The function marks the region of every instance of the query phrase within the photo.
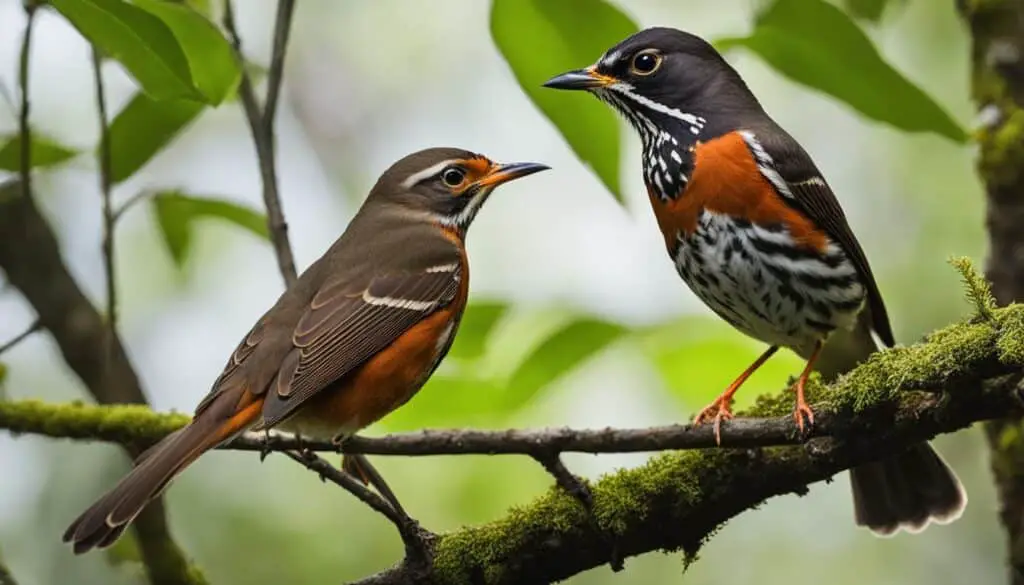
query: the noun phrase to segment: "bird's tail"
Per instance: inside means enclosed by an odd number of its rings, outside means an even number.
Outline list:
[[[247,405],[226,417],[216,416],[215,409],[211,408],[195,419],[187,426],[169,435],[136,459],[136,466],[113,488],[80,515],[67,529],[63,535],[63,541],[71,543],[76,554],[84,553],[94,548],[103,548],[113,544],[150,501],[159,496],[172,480],[199,456],[248,427],[259,411],[259,402]]]
[[[931,521],[941,524],[950,523],[960,517],[967,503],[967,496],[958,478],[937,452],[928,443],[922,442],[884,460],[866,464],[850,470],[856,524],[867,527],[876,535],[889,536],[902,528],[911,533],[921,532]],[[869,310],[864,310],[855,330],[849,331],[837,331],[826,345],[815,367],[827,382],[850,370],[871,355],[878,347],[871,334]]]

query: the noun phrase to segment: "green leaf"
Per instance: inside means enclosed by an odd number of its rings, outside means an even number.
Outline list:
[[[30,144],[31,156],[31,167],[36,168],[47,168],[58,165],[74,157],[79,153],[37,133],[33,133]],[[0,170],[15,172],[19,171],[21,162],[21,150],[20,135],[16,133],[12,135],[0,136]]]
[[[233,91],[240,79],[241,71],[233,49],[218,28],[204,16],[186,4],[173,3],[165,0],[133,0],[136,5],[160,18],[170,29],[186,56],[191,72],[191,77],[195,86],[203,95],[207,103],[214,105],[222,103]]]
[[[204,95],[195,87],[187,58],[171,30],[161,19],[141,8],[120,0],[49,0],[49,4],[55,8],[88,40],[106,55],[120,62],[151,97],[158,99],[184,98],[202,100]]]
[[[844,0],[844,5],[847,11],[855,17],[873,22],[878,22],[881,18],[890,0]]]
[[[531,101],[552,121],[581,160],[590,166],[618,201],[622,201],[620,180],[621,126],[614,112],[594,98],[546,89],[541,86],[548,78],[565,71],[586,66],[593,62],[609,47],[637,31],[638,27],[628,16],[604,0],[493,0],[491,14],[491,34],[498,48],[508,63],[515,77]]]
[[[172,100],[156,101],[140,91],[115,117],[110,126],[110,137],[112,181],[116,184],[129,178],[141,168],[205,109],[201,103],[187,100]]]
[[[967,134],[940,105],[886,62],[863,31],[840,9],[822,0],[778,0],[757,18],[754,32],[750,37],[723,39],[715,43],[721,51],[739,45],[752,50],[778,71],[794,81],[819,90],[844,102],[866,116],[909,132],[932,132],[961,143],[967,141]]]
[[[507,385],[506,402],[511,408],[517,408],[526,404],[541,389],[549,385],[626,334],[629,330],[620,325],[588,317],[573,320],[555,332],[533,349],[528,356],[512,374]]]
[[[190,250],[195,223],[198,219],[214,218],[230,222],[268,240],[269,235],[265,216],[259,212],[232,202],[222,200],[189,196],[176,191],[157,193],[153,198],[153,207],[162,236],[176,265],[182,267],[186,261]]]
[[[472,302],[467,308],[460,323],[456,338],[449,352],[449,356],[457,359],[468,360],[477,359],[484,355],[487,340],[491,332],[497,324],[506,314],[509,308],[506,303],[493,302]]]

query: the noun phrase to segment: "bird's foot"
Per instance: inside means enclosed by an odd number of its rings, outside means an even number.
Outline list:
[[[711,404],[700,411],[693,421],[694,426],[698,426],[704,424],[710,420],[714,420],[714,433],[717,446],[721,444],[721,422],[735,418],[730,408],[731,404],[731,398],[724,395],[718,398]]]
[[[350,455],[343,455],[341,459],[341,469],[359,481],[364,485],[369,485],[371,481],[361,465],[358,457]]]
[[[814,424],[814,413],[801,394],[797,399],[796,406],[793,412],[793,416],[801,436],[811,429]]]
[[[265,428],[262,435],[261,448],[259,454],[259,458],[261,463],[268,457],[271,452],[270,445],[270,438],[269,429]]]

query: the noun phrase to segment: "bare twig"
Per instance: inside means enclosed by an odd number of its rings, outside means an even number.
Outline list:
[[[274,34],[272,56],[267,79],[268,86],[263,115],[263,130],[266,135],[273,135],[273,124],[276,112],[283,76],[285,59],[295,2],[291,0],[279,0]]]
[[[112,205],[112,157],[110,143],[109,124],[106,104],[105,89],[102,74],[102,63],[99,49],[92,47],[92,63],[94,78],[96,104],[99,121],[99,145],[98,152],[99,172],[102,203],[103,232],[102,237],[102,249],[106,282],[107,301],[106,305],[108,332],[106,347],[108,355],[117,331],[117,300],[115,261],[114,234],[116,215]]]
[[[423,563],[429,558],[431,541],[437,536],[421,528],[415,521],[395,508],[386,500],[365,486],[353,476],[336,468],[324,459],[307,450],[286,450],[285,455],[319,475],[322,480],[329,480],[352,494],[370,507],[384,516],[395,525],[406,547],[406,556],[409,562]]]
[[[32,192],[32,181],[31,170],[32,166],[31,145],[32,139],[30,121],[29,81],[31,44],[37,6],[33,1],[25,4],[26,21],[19,58],[19,70],[18,74],[20,97],[19,120],[19,137],[21,192],[22,197],[29,198]]]
[[[274,44],[265,105],[262,109],[257,100],[252,82],[244,67],[244,59],[241,47],[241,41],[234,18],[234,8],[231,0],[226,0],[224,10],[224,24],[243,70],[239,91],[257,153],[263,187],[263,198],[268,214],[268,225],[277,258],[278,265],[286,284],[290,286],[298,277],[288,235],[288,227],[283,214],[278,188],[275,155],[274,119],[281,83],[285,53],[294,5],[293,0],[280,0],[275,25]]]
[[[146,198],[154,195],[154,191],[146,189],[138,192],[126,200],[114,211],[113,220],[115,223],[121,219],[121,217],[135,205]]]
[[[42,329],[42,325],[41,321],[37,319],[36,321],[31,324],[28,328],[4,344],[0,345],[0,356],[4,353],[20,343],[34,333]]]

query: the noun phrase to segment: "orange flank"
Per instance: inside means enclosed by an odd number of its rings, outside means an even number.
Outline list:
[[[466,255],[462,250],[459,291],[451,303],[427,317],[400,335],[387,347],[332,386],[320,391],[303,404],[293,416],[282,424],[282,428],[303,427],[318,429],[334,429],[338,432],[351,433],[370,425],[399,407],[412,398],[426,380],[441,352],[454,335],[455,320],[465,307],[468,295],[468,265]]]
[[[648,192],[660,228],[666,240],[666,246],[673,251],[677,233],[691,234],[696,230],[699,214],[704,209],[733,217],[741,217],[757,225],[784,224],[797,244],[824,252],[828,242],[825,232],[818,230],[810,219],[783,201],[782,197],[760,171],[754,158],[742,136],[734,131],[697,145],[694,154],[694,169],[681,197],[664,202],[649,188]]]

